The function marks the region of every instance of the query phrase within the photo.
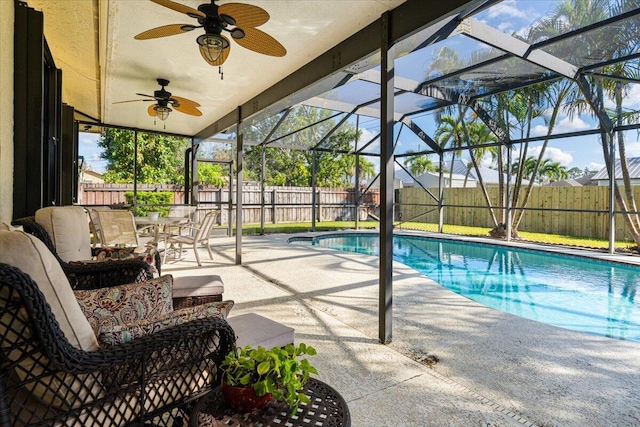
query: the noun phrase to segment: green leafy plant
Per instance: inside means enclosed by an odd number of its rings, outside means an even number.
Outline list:
[[[237,386],[252,387],[258,397],[271,393],[274,399],[284,401],[291,409],[294,415],[297,411],[298,407],[301,402],[307,403],[311,401],[304,393],[300,392],[312,374],[318,373],[306,358],[299,358],[303,355],[313,356],[317,351],[313,348],[302,343],[297,346],[289,344],[284,347],[275,347],[270,350],[260,346],[256,349],[248,346],[241,349],[237,348],[227,355],[221,366],[224,381],[231,386]]]
[[[156,211],[160,213],[160,216],[167,216],[169,209],[168,205],[172,204],[173,194],[174,193],[165,191],[161,192],[145,191],[137,191],[137,201],[139,206],[135,210],[134,215],[139,216],[145,216],[150,211]],[[124,195],[128,204],[133,205],[133,191],[127,191]]]

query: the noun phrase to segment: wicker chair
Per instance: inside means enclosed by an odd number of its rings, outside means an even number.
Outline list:
[[[37,237],[48,247],[58,261],[74,289],[94,289],[122,284],[140,282],[153,278],[153,268],[145,261],[141,259],[123,259],[115,261],[101,262],[66,262],[59,255],[49,234],[44,227],[36,222],[34,217],[25,217],[13,221],[11,225],[23,227],[24,231]],[[160,265],[160,255],[157,253],[157,264]],[[92,249],[92,254],[101,249],[100,248]]]
[[[87,320],[82,314],[70,288],[61,269],[42,243],[22,232],[0,231],[0,400],[0,426],[117,426],[150,424],[162,426],[180,426],[187,419],[196,400],[218,383],[220,371],[216,368],[233,346],[235,333],[224,319],[208,317],[190,321],[145,335],[123,344],[99,345]],[[16,255],[14,248],[20,249],[24,255]]]

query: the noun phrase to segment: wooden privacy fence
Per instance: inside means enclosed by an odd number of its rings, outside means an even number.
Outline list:
[[[277,223],[294,222],[311,222],[313,189],[309,187],[265,187],[265,222]],[[316,188],[316,221],[354,220],[355,211],[355,198],[353,189],[337,188]],[[133,184],[82,184],[80,194],[81,205],[107,205],[126,202],[124,194],[128,191],[133,191]],[[228,224],[229,218],[229,188],[201,187],[198,191],[198,202],[199,206],[220,208],[221,212],[219,220],[221,224]],[[243,186],[243,223],[261,223],[261,188],[254,185]],[[184,190],[182,186],[172,185],[155,185],[145,184],[137,186],[137,191],[167,191],[173,193],[172,204],[184,204]],[[365,218],[368,212],[378,216],[379,192],[374,188],[361,197],[361,219]],[[235,216],[232,211],[231,221],[235,221]],[[236,194],[232,194],[234,201]]]
[[[98,183],[94,184],[86,183],[82,183],[80,187],[78,198],[79,204],[86,205],[108,205],[122,203],[126,203],[125,193],[134,191],[134,186],[131,184],[114,184]],[[180,204],[184,203],[184,191],[183,186],[166,184],[140,184],[136,187],[138,192],[146,191],[155,192],[173,192],[173,197],[172,204]]]
[[[603,239],[608,239],[609,227],[609,187],[599,186],[565,187],[542,187],[533,187],[527,209],[517,230]],[[493,224],[481,188],[446,188],[444,192],[444,201],[443,218],[445,224],[474,226],[492,228]],[[401,213],[401,220],[434,223],[438,222],[437,202],[422,189],[418,188],[404,188],[396,191],[396,220]],[[627,230],[622,215],[616,215],[615,228],[616,240],[633,240]],[[500,206],[498,187],[488,187],[487,191],[493,206]],[[634,196],[640,198],[640,186],[633,186]],[[501,217],[499,210],[494,209],[499,222]],[[600,211],[603,213],[585,212],[575,212],[580,210],[587,211]],[[539,209],[559,209],[560,211],[547,211]],[[437,196],[437,189],[430,189]]]

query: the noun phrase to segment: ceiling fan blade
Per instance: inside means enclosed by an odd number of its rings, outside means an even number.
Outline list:
[[[138,40],[143,40],[164,37],[175,35],[190,31],[197,27],[191,25],[185,24],[171,24],[165,26],[157,27],[143,32],[133,37]]]
[[[157,104],[153,104],[149,106],[147,111],[150,116],[155,117],[157,116],[157,113],[155,109],[156,105]]]
[[[198,18],[198,17],[202,18],[206,18],[206,14],[198,10],[185,5],[180,4],[169,0],[150,0],[153,2],[160,5],[179,12],[184,13],[191,17]]]
[[[111,103],[114,104],[118,104],[134,102],[145,101],[155,101],[155,99],[135,99],[137,100],[132,100],[122,101]]]
[[[199,46],[202,57],[204,58],[206,62],[213,66],[221,66],[226,60],[229,55],[231,46],[229,45],[227,48],[223,49],[223,50],[218,58],[214,61],[209,61],[203,51],[203,46]],[[227,43],[228,42],[227,38],[221,35],[222,38],[227,39]]]
[[[152,98],[152,100],[154,100],[157,98],[154,96],[141,93],[136,93],[136,95],[140,96],[149,97],[147,98]]]
[[[254,28],[242,28],[245,32],[245,37],[240,39],[234,39],[238,44],[245,48],[262,54],[279,57],[285,56],[287,52],[283,45],[279,43],[276,39],[261,30]]]
[[[190,100],[186,98],[175,96],[171,96],[170,101],[173,100],[177,101],[180,106],[188,106],[199,107],[202,106],[198,103],[194,101]]]
[[[239,3],[227,3],[220,6],[217,13],[231,16],[235,21],[235,25],[239,27],[255,27],[266,23],[270,17],[268,13],[263,9],[257,6]]]
[[[173,105],[173,109],[182,113],[194,116],[202,116],[202,112],[196,108],[196,107],[191,104],[181,104],[178,106]]]

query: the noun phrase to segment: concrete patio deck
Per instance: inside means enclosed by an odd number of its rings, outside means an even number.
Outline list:
[[[231,315],[254,312],[296,328],[296,341],[315,346],[319,354],[310,359],[320,372],[320,378],[338,390],[348,403],[354,427],[389,426],[640,426],[640,343],[616,340],[557,328],[510,315],[485,307],[447,290],[403,264],[394,263],[393,342],[387,346],[378,343],[378,258],[286,243],[291,234],[243,237],[242,266],[235,265],[235,238],[212,238],[213,261],[202,251],[203,267],[198,267],[191,251],[186,251],[180,261],[167,260],[162,273],[178,276],[219,274],[225,282],[224,298],[236,301]]]

